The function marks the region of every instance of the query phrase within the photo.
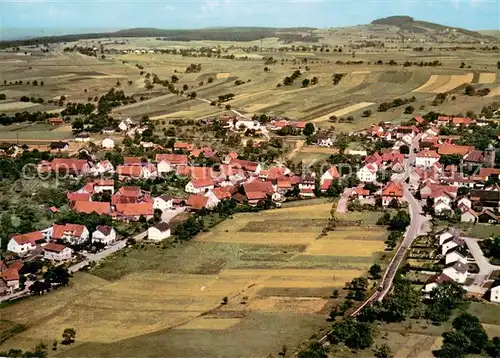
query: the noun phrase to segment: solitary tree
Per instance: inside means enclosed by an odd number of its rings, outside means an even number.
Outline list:
[[[372,111],[370,110],[365,110],[362,115],[364,117],[370,117],[372,113]]]
[[[306,78],[306,80],[305,78],[302,82],[302,87],[308,87],[310,82],[310,80]]]
[[[62,339],[63,337],[62,343],[68,345],[66,344],[70,344],[74,342],[76,337],[76,332],[74,328],[67,328],[63,330]]]
[[[304,135],[309,136],[313,134],[315,130],[314,124],[309,122],[305,125],[303,132]]]
[[[376,279],[380,278],[381,269],[380,265],[376,264],[375,264],[370,267],[369,272],[372,278]]]

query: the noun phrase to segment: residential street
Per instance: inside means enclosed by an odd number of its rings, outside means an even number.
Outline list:
[[[489,259],[485,257],[476,239],[467,237],[463,237],[469,250],[473,257],[475,262],[479,268],[479,274],[470,275],[474,277],[474,283],[466,288],[470,292],[481,293],[483,294],[488,290],[482,287],[482,286],[493,271],[500,270],[500,266],[496,266],[489,263]]]

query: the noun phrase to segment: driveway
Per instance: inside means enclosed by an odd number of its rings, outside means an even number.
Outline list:
[[[476,239],[467,237],[463,237],[475,262],[479,268],[479,273],[474,275],[469,275],[474,278],[474,283],[467,289],[472,292],[480,292],[484,293],[486,290],[482,287],[484,283],[488,278],[493,271],[500,270],[500,266],[490,264],[489,259],[485,257]]]
[[[171,210],[165,210],[162,214],[161,218],[163,222],[168,223],[176,216],[185,211],[185,208],[183,207],[179,208],[178,208]]]

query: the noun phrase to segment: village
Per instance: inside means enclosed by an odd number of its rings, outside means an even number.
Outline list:
[[[130,238],[117,234],[112,223],[144,222],[148,229],[136,234],[133,239],[160,242],[175,234],[179,223],[172,224],[176,217],[202,216],[222,209],[229,201],[232,212],[277,209],[286,201],[314,199],[321,196],[339,198],[338,212],[403,208],[407,205],[403,192],[405,184],[419,202],[423,213],[434,220],[448,221],[450,228],[437,232],[432,241],[436,251],[432,256],[437,262],[443,261],[442,271],[432,275],[422,286],[422,296],[428,298],[435,286],[454,279],[472,294],[499,303],[500,283],[494,278],[500,267],[489,264],[475,239],[461,236],[459,230],[453,229],[453,223],[458,222],[470,225],[497,225],[500,219],[500,188],[498,181],[500,170],[496,168],[495,149],[490,142],[485,148],[459,144],[462,136],[441,134],[457,129],[466,130],[470,126],[489,127],[489,122],[457,117],[437,116],[415,117],[403,125],[384,123],[350,134],[350,140],[384,144],[379,151],[343,149],[335,148],[336,138],[330,133],[303,122],[293,122],[283,118],[269,119],[264,123],[235,116],[224,115],[218,119],[234,130],[252,130],[254,134],[261,132],[275,136],[277,131],[305,135],[310,146],[331,148],[332,154],[347,157],[353,165],[327,163],[321,168],[301,168],[297,174],[280,161],[259,162],[243,159],[237,151],[219,152],[208,146],[197,147],[191,143],[175,141],[170,149],[148,141],[139,141],[138,145],[148,151],[149,156],[126,156],[114,166],[110,160],[93,156],[85,146],[76,152],[77,156],[85,155],[86,160],[68,156],[68,143],[59,142],[48,144],[54,158],[38,162],[37,175],[68,177],[83,184],[78,189],[67,193],[68,208],[76,214],[93,215],[112,218],[107,225],[98,225],[91,231],[83,225],[70,222],[56,224],[41,230],[11,236],[6,249],[13,255],[10,261],[2,261],[0,285],[4,300],[28,295],[40,289],[40,281],[36,281],[36,270],[22,270],[33,261],[41,259],[74,272],[131,244]],[[115,136],[120,132],[124,137],[139,136],[146,131],[130,119],[125,119],[115,128],[105,128],[99,146],[105,152],[115,151]],[[144,190],[143,182],[157,183],[182,177],[177,183],[182,196]],[[14,157],[22,153],[24,148],[8,148],[5,154]],[[74,141],[88,143],[91,136],[78,134]],[[52,118],[48,122],[56,126],[62,124],[58,118]],[[49,212],[58,213],[59,207],[48,207]],[[469,264],[478,265],[479,271],[470,270]],[[86,251],[91,245],[95,253]],[[254,145],[253,150],[259,151],[259,145]]]

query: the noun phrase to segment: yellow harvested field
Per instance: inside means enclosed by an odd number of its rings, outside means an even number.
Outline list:
[[[444,75],[431,75],[428,81],[420,87],[412,91],[413,92],[432,92],[434,87],[443,85],[449,80],[450,76]]]
[[[439,87],[433,89],[431,92],[438,93],[444,93],[452,90],[459,86],[464,84],[471,83],[473,79],[473,73],[466,73],[468,74],[458,75],[452,75],[448,82],[447,83]]]
[[[328,121],[328,120],[331,116],[335,116],[340,117],[363,108],[373,105],[375,103],[369,102],[362,102],[344,108],[333,112],[311,120],[311,122],[321,122]]]
[[[352,74],[368,74],[372,72],[373,71],[369,71],[365,70],[366,71],[353,71]]]
[[[320,239],[311,244],[303,254],[310,255],[321,255],[342,256],[365,257],[370,257],[376,252],[384,251],[385,245],[383,241],[376,241],[360,240],[356,241],[350,240],[336,240]]]
[[[329,241],[342,240],[352,240],[357,241],[376,240],[385,241],[387,236],[387,232],[383,229],[379,227],[374,227],[369,230],[355,226],[347,226],[345,227],[341,227],[337,230],[320,239],[319,241],[325,240]]]
[[[178,111],[180,112],[176,112],[160,115],[151,117],[150,119],[153,120],[158,120],[170,118],[183,117],[187,117],[193,114],[193,111]]]
[[[38,105],[39,104],[28,102],[10,102],[8,103],[0,103],[0,112],[3,111],[22,109],[33,107]]]
[[[340,286],[354,277],[363,275],[364,271],[363,270],[349,269],[326,270],[316,269],[296,269],[292,272],[288,271],[294,269],[287,269],[285,273],[281,276],[274,275],[276,276],[267,277],[261,284],[262,286],[267,287],[294,288],[307,288],[330,287],[335,287]],[[283,269],[279,271],[285,271],[285,269]]]
[[[205,330],[221,330],[230,328],[237,324],[241,322],[241,318],[220,318],[204,317],[200,317],[192,320],[174,329],[190,330],[188,329]]]
[[[216,76],[217,79],[226,79],[230,77],[231,73],[218,73]]]
[[[491,88],[491,92],[485,97],[490,97],[499,96],[500,94],[500,85],[499,87],[492,89]]]
[[[257,103],[250,106],[244,107],[246,111],[251,112],[257,112],[263,109],[264,108],[279,104],[281,102],[276,101],[275,102]]]
[[[496,73],[480,73],[479,80],[478,82],[482,84],[486,84],[495,83],[496,81]]]
[[[264,244],[279,245],[308,245],[314,240],[315,240],[318,234],[314,232],[308,233],[261,233],[247,232],[227,233],[223,234],[219,233],[212,233],[204,233],[197,238],[197,241],[206,242],[253,244],[266,245]]]
[[[251,301],[249,307],[254,310],[270,312],[283,312],[306,313],[319,313],[327,302],[327,299],[303,297],[280,297],[270,296],[272,297],[260,298]]]

